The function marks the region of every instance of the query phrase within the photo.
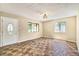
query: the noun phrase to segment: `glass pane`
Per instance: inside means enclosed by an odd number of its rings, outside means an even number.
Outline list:
[[[57,22],[55,25],[55,32],[59,32],[59,24]]]
[[[32,24],[32,32],[36,32],[36,24]]]
[[[9,34],[11,34],[13,31],[13,24],[8,24],[8,25],[7,29]]]
[[[66,26],[65,22],[58,22],[60,23],[56,23],[55,26],[55,32],[65,32],[65,28]]]
[[[36,24],[37,29],[36,27],[38,33],[39,29],[39,24]]]
[[[28,32],[32,32],[32,23],[29,23],[28,26]]]
[[[62,23],[61,24],[61,32],[65,32],[65,22],[64,22]]]

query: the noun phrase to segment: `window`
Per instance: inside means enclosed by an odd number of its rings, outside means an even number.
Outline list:
[[[8,24],[7,30],[9,34],[13,34],[12,33],[14,29],[13,28],[13,24]]]
[[[39,24],[38,23],[34,23],[28,22],[28,32],[38,32],[39,30]]]
[[[55,32],[65,32],[66,23],[64,22],[57,22],[59,23],[55,23]]]

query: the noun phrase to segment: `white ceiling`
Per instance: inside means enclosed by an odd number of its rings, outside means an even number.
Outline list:
[[[44,21],[43,17],[42,19],[43,16],[42,15],[43,13],[47,13],[48,15],[48,19],[46,20],[51,20],[64,17],[75,16],[79,7],[79,4],[75,3],[77,4],[66,4],[68,3],[64,4],[61,4],[57,3],[59,4],[51,3],[35,3],[37,4],[31,3],[9,3],[5,4],[7,3],[2,3],[1,5],[0,3],[0,8],[1,6],[0,11],[11,13],[22,16],[29,18],[33,20]]]

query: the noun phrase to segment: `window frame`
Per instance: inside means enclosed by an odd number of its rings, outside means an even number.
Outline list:
[[[34,32],[39,32],[39,24],[37,23],[28,22],[28,32]],[[29,30],[29,24],[31,24],[31,26],[30,31]],[[36,28],[35,31],[33,29],[35,28],[33,27],[35,24]]]
[[[54,25],[54,32],[56,32],[56,33],[65,33],[66,32],[66,22],[57,22],[57,23],[55,23],[55,25]],[[64,30],[62,30],[62,24],[64,24]],[[58,24],[58,31],[56,31],[56,28]],[[57,24],[57,25],[56,25]]]

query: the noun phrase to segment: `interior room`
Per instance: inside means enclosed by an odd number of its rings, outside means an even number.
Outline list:
[[[79,4],[71,3],[0,3],[0,56],[79,56]]]

